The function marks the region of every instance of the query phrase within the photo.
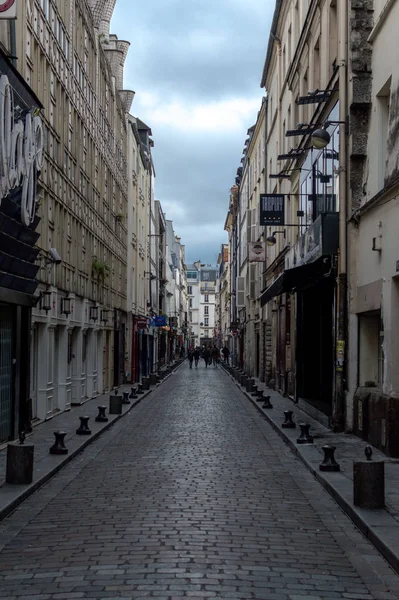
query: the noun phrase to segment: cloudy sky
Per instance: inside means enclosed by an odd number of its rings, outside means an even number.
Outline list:
[[[197,260],[215,264],[221,243],[227,241],[224,225],[228,205],[229,191],[240,163],[247,130],[255,121],[261,103],[262,93],[260,82],[275,0],[149,0],[142,2],[135,0],[117,0],[110,31],[131,42],[125,70],[124,87],[136,92],[131,112],[151,126],[155,146],[153,153],[156,171],[156,199],[160,200],[167,218],[173,220],[175,231],[186,245],[186,262]]]

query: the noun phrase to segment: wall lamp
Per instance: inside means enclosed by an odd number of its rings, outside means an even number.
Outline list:
[[[52,294],[50,290],[47,287],[46,290],[42,292],[39,296],[38,301],[40,310],[44,310],[47,316],[47,314],[51,309],[51,300]]]
[[[68,297],[65,297],[61,298],[61,313],[67,315],[71,314],[71,298],[67,296]]]
[[[286,231],[284,230],[280,231],[274,231],[270,237],[269,235],[266,239],[266,242],[268,246],[273,246],[275,245],[277,241],[275,236],[277,235],[275,234],[283,234],[285,240],[286,235]]]
[[[107,323],[108,319],[108,317],[109,309],[102,309],[100,315],[101,313],[101,323],[102,321],[105,325]]]
[[[144,273],[146,277],[147,276],[149,275],[150,280],[152,281],[157,279],[156,275],[152,274],[154,273],[148,272],[145,271]]]
[[[331,136],[327,130],[330,125],[337,124],[343,124],[346,126],[345,133],[348,133],[348,121],[326,121],[321,129],[319,128],[313,131],[311,135],[311,142],[313,147],[317,149],[323,149],[329,144],[331,140]]]
[[[92,306],[90,306],[89,313],[89,319],[94,321],[95,322],[97,321],[98,317],[98,306],[94,305]]]

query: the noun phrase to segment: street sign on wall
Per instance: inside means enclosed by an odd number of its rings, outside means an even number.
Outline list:
[[[265,226],[284,225],[284,194],[260,194],[260,225]]]
[[[0,0],[0,19],[16,19],[17,17],[17,0]]]

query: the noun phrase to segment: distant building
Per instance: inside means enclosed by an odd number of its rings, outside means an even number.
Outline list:
[[[198,261],[187,266],[187,278],[189,305],[189,321],[191,328],[191,341],[192,345],[198,345],[211,344],[215,343],[217,338],[216,325],[216,287],[218,276],[218,268],[209,264],[207,265]]]

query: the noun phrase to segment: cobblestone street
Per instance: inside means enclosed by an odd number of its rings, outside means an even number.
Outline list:
[[[399,598],[399,578],[246,398],[220,369],[204,368],[202,360],[199,368],[190,370],[187,363],[111,428],[0,524],[0,597],[8,600],[141,599],[178,600],[182,598],[203,599],[322,600],[344,598],[350,600],[385,600]]]

